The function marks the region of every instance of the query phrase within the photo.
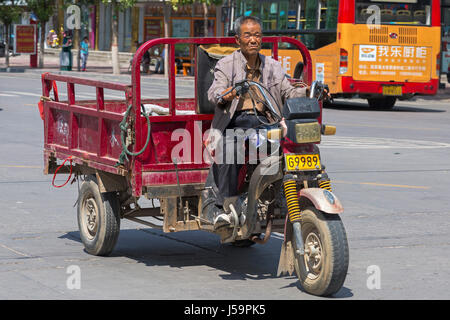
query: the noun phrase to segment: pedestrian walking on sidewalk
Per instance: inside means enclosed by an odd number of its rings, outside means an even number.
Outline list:
[[[82,63],[81,69],[83,70],[81,71],[86,71],[86,64],[89,52],[89,42],[87,37],[84,37],[82,42],[81,43],[80,55]]]
[[[157,59],[155,67],[155,74],[164,74],[164,67],[165,49],[163,45],[161,48],[156,48],[155,51],[156,59]]]
[[[73,45],[72,40],[72,34],[70,30],[64,32],[63,37],[62,45],[62,49],[60,53],[60,70],[72,71],[72,54],[71,50]]]

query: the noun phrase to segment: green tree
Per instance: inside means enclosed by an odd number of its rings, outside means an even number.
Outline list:
[[[45,40],[45,25],[53,15],[55,4],[55,0],[27,0],[28,7],[30,11],[34,13],[38,19],[40,30],[40,40],[39,45],[40,49],[39,62],[39,68],[44,68],[44,58],[45,50],[44,46]]]
[[[11,24],[19,18],[22,11],[22,9],[17,6],[17,1],[13,0],[0,0],[0,21],[3,23],[5,31],[5,59],[6,67],[9,68],[9,46],[10,32],[9,34]]]

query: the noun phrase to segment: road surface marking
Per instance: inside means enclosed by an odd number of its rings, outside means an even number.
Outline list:
[[[42,166],[38,166],[22,165],[0,165],[0,168],[34,168],[32,169],[42,168]]]
[[[0,244],[0,246],[19,255],[26,257],[31,257],[31,256],[26,254],[13,249],[6,246],[2,244]]]
[[[9,91],[4,91],[4,92],[13,94],[18,95],[30,96],[41,97],[41,94],[25,92]]]
[[[359,127],[379,128],[396,129],[406,129],[415,130],[442,131],[442,129],[436,128],[426,128],[420,127],[422,128],[417,127],[405,126],[398,126],[394,125],[390,126],[384,125],[380,125],[360,124],[340,123],[336,123],[338,124],[332,124],[338,127],[340,126]]]
[[[400,188],[420,189],[429,189],[432,187],[426,186],[418,186],[406,185],[388,184],[369,182],[354,182],[338,180],[333,180],[331,181],[332,183],[353,184],[365,185],[378,186],[382,186]]]
[[[430,141],[426,141],[402,139],[383,138],[371,137],[358,137],[336,136],[325,136],[320,144],[321,148],[360,149],[388,149],[392,148],[397,149],[406,149],[404,148],[416,149],[450,148],[450,144],[446,143]]]

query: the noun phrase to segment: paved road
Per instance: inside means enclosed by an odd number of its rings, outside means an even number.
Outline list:
[[[51,176],[43,176],[43,127],[36,107],[41,85],[37,74],[0,74],[0,210],[2,219],[0,234],[0,299],[282,299],[295,300],[322,299],[303,292],[295,276],[275,277],[282,236],[276,233],[266,245],[242,249],[220,244],[217,236],[201,232],[166,234],[129,221],[122,221],[121,232],[116,248],[110,257],[95,257],[84,252],[79,236],[74,205],[77,195],[77,184],[58,189],[51,187]],[[448,194],[450,187],[450,100],[419,100],[399,103],[393,111],[371,111],[362,100],[342,101],[324,111],[324,122],[337,125],[337,136],[325,137],[322,146],[322,157],[333,180],[333,188],[346,208],[342,218],[348,234],[350,250],[350,265],[345,285],[334,297],[341,299],[449,299],[450,269],[450,198]],[[160,82],[146,81],[144,85],[144,95],[150,96],[167,94]],[[178,87],[180,96],[192,96],[192,88],[184,83]],[[81,87],[77,92],[85,99],[92,99],[94,92]],[[73,288],[73,276],[79,271],[81,276],[81,289]],[[66,176],[60,176],[56,183],[64,183]],[[372,282],[376,273],[380,282]],[[107,92],[113,99],[115,92]]]

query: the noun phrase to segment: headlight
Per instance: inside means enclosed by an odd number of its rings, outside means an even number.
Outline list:
[[[312,122],[308,123],[299,123],[295,124],[295,128],[296,140],[297,143],[309,143],[320,142],[321,140],[321,127],[319,123],[317,122]]]

